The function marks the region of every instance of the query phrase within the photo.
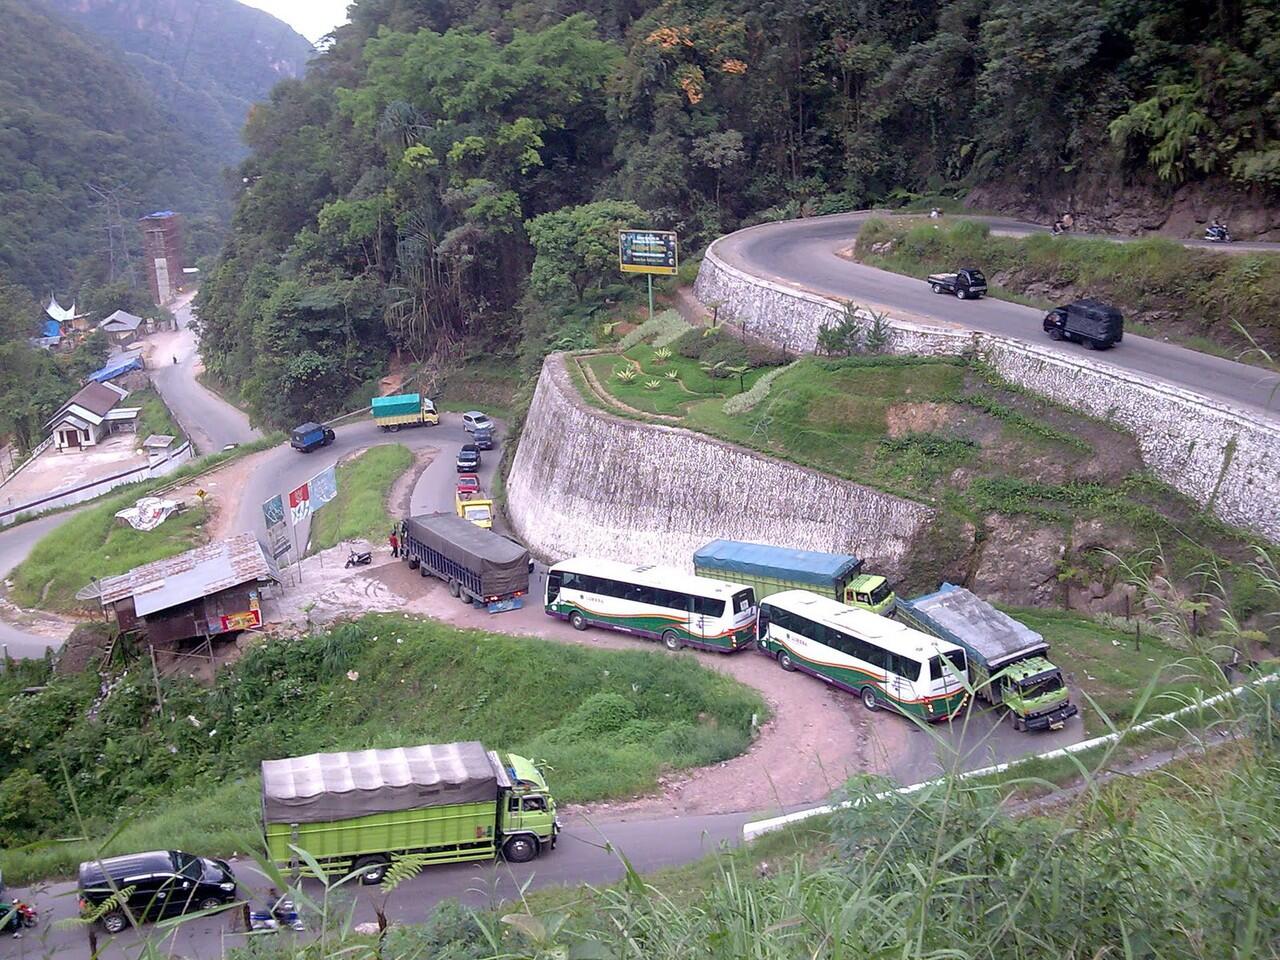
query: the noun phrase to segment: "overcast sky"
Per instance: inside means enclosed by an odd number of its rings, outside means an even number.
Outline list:
[[[267,11],[290,25],[309,40],[315,42],[347,19],[346,9],[350,0],[240,0],[249,5]]]

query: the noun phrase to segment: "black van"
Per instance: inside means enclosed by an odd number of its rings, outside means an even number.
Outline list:
[[[153,851],[84,862],[79,867],[79,905],[82,914],[91,914],[117,892],[132,888],[132,892],[122,906],[112,909],[99,918],[99,923],[109,933],[120,933],[132,920],[153,921],[180,914],[214,909],[237,900],[237,883],[231,867],[225,861],[202,858],[180,851]]]
[[[1083,299],[1053,309],[1044,318],[1043,329],[1053,340],[1067,340],[1083,343],[1087,349],[1106,349],[1120,343],[1123,337],[1123,315],[1116,307],[1095,300]]]

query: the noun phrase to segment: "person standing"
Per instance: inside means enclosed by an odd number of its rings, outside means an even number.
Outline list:
[[[395,528],[393,527],[389,536],[388,540],[393,558],[399,558],[399,538]]]

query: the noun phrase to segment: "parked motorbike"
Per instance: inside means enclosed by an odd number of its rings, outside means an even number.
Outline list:
[[[1058,236],[1069,232],[1070,228],[1068,225],[1061,220],[1056,220],[1051,228],[1051,236]]]
[[[1218,243],[1229,243],[1234,241],[1226,225],[1215,222],[1206,227],[1204,238],[1206,241]]]
[[[943,211],[939,208],[935,207],[931,209],[931,210],[929,215],[931,219],[940,219],[943,215]]]
[[[0,919],[4,919],[0,930],[12,933],[15,938],[21,938],[23,929],[34,928],[38,923],[38,914],[34,907],[22,901],[16,900],[0,902]]]
[[[293,902],[287,898],[269,896],[264,903],[250,911],[250,931],[275,931],[285,927],[300,931],[306,929]]]
[[[348,557],[344,566],[347,568],[358,566],[368,565],[371,563],[372,555],[371,551],[367,550],[357,552],[354,548],[350,548]]]

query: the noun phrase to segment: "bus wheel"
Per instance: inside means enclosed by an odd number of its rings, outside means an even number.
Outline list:
[[[360,872],[360,883],[364,885],[376,885],[381,883],[389,866],[388,858],[376,856],[366,856],[356,860],[352,868],[352,872]]]
[[[867,710],[873,712],[879,709],[879,701],[873,688],[869,686],[862,688],[861,695],[862,701]]]
[[[572,627],[576,630],[583,631],[587,628],[588,624],[585,618],[579,611],[575,610],[570,614],[569,621]]]
[[[503,856],[508,862],[521,863],[531,861],[537,856],[538,846],[536,841],[526,836],[517,836],[507,840],[503,847]]]
[[[794,663],[789,653],[784,650],[778,653],[778,663],[785,671],[794,671],[796,668]]]
[[[683,642],[675,631],[668,630],[663,633],[662,638],[663,642],[669,651],[675,652],[679,651],[683,646]]]
[[[455,597],[459,597],[461,592],[459,583],[455,580],[451,579],[448,582],[448,591],[451,596]]]

